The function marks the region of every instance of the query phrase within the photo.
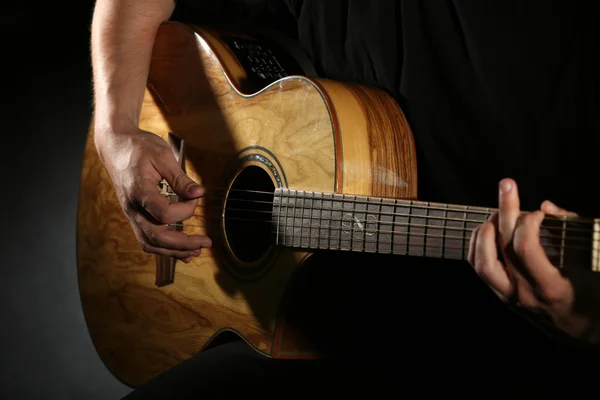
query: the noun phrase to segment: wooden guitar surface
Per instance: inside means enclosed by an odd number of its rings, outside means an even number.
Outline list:
[[[84,313],[92,339],[101,358],[116,377],[128,385],[137,386],[202,350],[222,331],[233,331],[266,357],[311,358],[320,356],[310,338],[291,327],[292,316],[286,312],[292,304],[302,304],[303,290],[293,290],[296,274],[311,254],[304,251],[271,247],[253,262],[243,262],[232,248],[235,244],[224,234],[223,215],[224,201],[234,180],[249,171],[248,180],[256,180],[257,190],[270,190],[274,187],[401,198],[416,198],[416,168],[412,135],[401,111],[391,97],[378,89],[298,76],[285,77],[257,92],[253,90],[241,65],[217,32],[175,23],[165,23],[157,35],[139,128],[155,133],[168,141],[169,132],[184,140],[184,167],[189,176],[208,188],[193,218],[183,221],[184,231],[210,235],[214,245],[189,264],[175,263],[173,283],[157,287],[157,263],[172,263],[141,251],[117,199],[109,177],[98,157],[90,129],[85,152],[78,211],[77,250],[79,285]],[[255,240],[256,233],[249,232],[235,240]]]

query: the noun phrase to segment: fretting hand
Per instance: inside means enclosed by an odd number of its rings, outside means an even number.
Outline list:
[[[145,252],[174,257],[188,263],[193,256],[199,256],[201,248],[212,246],[209,237],[198,235],[188,235],[179,231],[169,230],[166,224],[173,224],[187,219],[191,217],[205,189],[188,177],[180,167],[172,151],[164,140],[158,136],[138,129],[133,128],[125,132],[116,133],[111,131],[96,132],[95,141],[100,156],[111,178],[122,208],[130,223],[140,246]],[[173,203],[160,193],[157,184],[164,178],[182,201]]]
[[[491,215],[487,221],[476,228],[472,233],[469,248],[468,261],[483,280],[504,301],[537,314],[549,317],[555,328],[573,337],[592,342],[600,342],[600,274],[589,271],[571,270],[565,269],[565,274],[550,262],[540,242],[540,226],[545,214],[560,215],[574,215],[548,201],[543,202],[539,211],[521,214],[517,184],[513,180],[508,178],[501,181],[499,187],[499,204],[498,211]]]

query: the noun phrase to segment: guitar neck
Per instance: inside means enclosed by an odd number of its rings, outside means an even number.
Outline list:
[[[308,249],[338,250],[461,260],[467,260],[471,232],[498,209],[408,200],[303,191],[278,188],[274,195],[272,222],[276,236],[276,244],[280,246]],[[575,262],[579,264],[584,263],[594,270],[600,270],[598,259],[600,249],[597,244],[600,239],[598,221],[575,218],[546,216],[540,231],[540,242],[551,262],[558,267]]]

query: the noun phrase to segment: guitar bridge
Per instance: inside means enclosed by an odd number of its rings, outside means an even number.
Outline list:
[[[160,190],[160,194],[170,199],[174,201],[178,200],[176,198],[177,196],[168,183],[163,178],[158,184],[158,186]]]

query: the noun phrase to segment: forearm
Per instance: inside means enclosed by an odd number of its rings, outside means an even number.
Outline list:
[[[96,132],[106,129],[116,131],[130,127],[137,127],[149,69],[150,59],[156,33],[161,23],[169,19],[174,7],[174,0],[97,0],[93,16],[91,38],[91,51],[94,97],[94,113]]]

